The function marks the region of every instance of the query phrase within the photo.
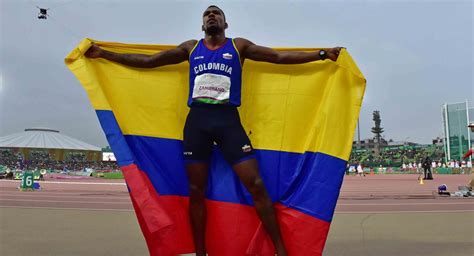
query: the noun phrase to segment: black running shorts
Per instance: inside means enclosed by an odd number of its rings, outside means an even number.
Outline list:
[[[254,157],[253,148],[247,135],[241,124],[239,114],[237,108],[232,106],[212,105],[198,105],[191,108],[186,120],[184,131],[183,152],[186,163],[201,162],[209,162],[211,157],[213,145],[216,144],[222,153],[227,162],[232,165],[250,158]]]

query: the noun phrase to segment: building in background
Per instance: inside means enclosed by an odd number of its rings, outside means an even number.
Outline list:
[[[353,147],[354,149],[358,149],[366,151],[366,150],[375,152],[375,149],[377,144],[375,139],[373,138],[370,138],[361,140],[355,141],[353,141]],[[382,148],[388,145],[388,142],[383,138],[381,138],[380,145]]]
[[[34,155],[44,155],[45,160],[65,161],[66,160],[78,160],[79,155],[81,161],[100,161],[102,158],[101,148],[98,147],[68,136],[61,133],[57,130],[46,128],[29,128],[21,132],[2,137],[0,137],[0,154],[4,151],[11,151],[16,154],[14,155],[21,154],[21,160],[29,160]],[[4,165],[7,160],[0,156],[0,165]]]
[[[444,104],[442,108],[443,121],[445,161],[453,160],[457,160],[461,161],[464,154],[466,152],[470,149],[473,142],[474,135],[468,127],[469,121],[474,119],[473,117],[474,113],[474,109],[469,109],[468,102],[457,103]]]

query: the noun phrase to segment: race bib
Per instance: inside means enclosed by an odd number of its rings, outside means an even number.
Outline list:
[[[194,86],[192,96],[193,102],[198,102],[212,104],[224,104],[229,102],[231,82],[230,77],[225,76],[216,74],[207,73],[196,76],[194,82]]]

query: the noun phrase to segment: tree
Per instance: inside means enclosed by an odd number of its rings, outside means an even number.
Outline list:
[[[380,112],[376,110],[376,111],[373,112],[373,120],[375,123],[375,125],[376,126],[372,127],[371,132],[374,133],[376,142],[376,155],[379,155],[380,151],[380,147],[381,135],[384,131],[382,127],[381,128],[381,123]]]

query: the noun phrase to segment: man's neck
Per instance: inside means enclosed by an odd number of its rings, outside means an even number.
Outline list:
[[[226,39],[225,34],[226,33],[221,33],[217,34],[205,34],[205,38],[204,39],[207,47],[214,49],[218,48],[223,44],[224,44]]]

